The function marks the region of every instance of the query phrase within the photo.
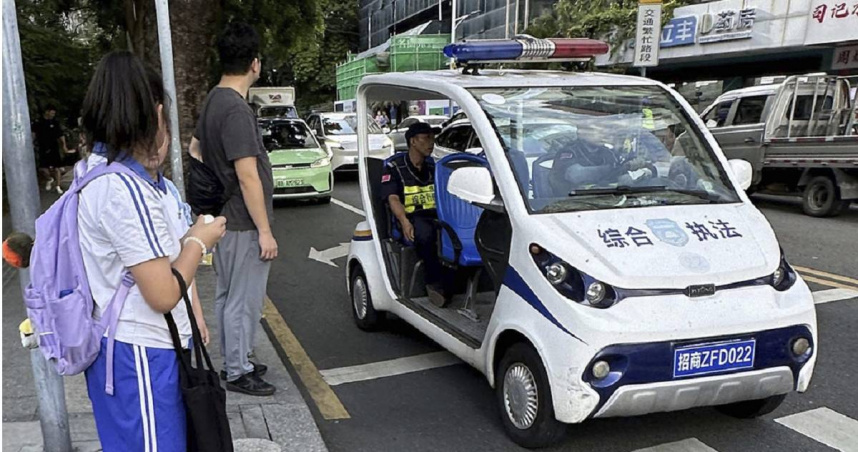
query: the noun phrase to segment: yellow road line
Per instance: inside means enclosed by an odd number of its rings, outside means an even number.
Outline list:
[[[339,399],[321,375],[319,371],[270,299],[266,297],[263,311],[265,320],[276,339],[285,352],[311,397],[314,401],[324,419],[328,420],[349,419],[349,414]]]
[[[810,282],[818,283],[819,284],[837,288],[853,290],[858,290],[858,287],[854,286],[847,285],[827,280],[805,275],[803,273],[802,277],[805,281]]]
[[[855,279],[843,276],[825,272],[805,267],[793,266],[796,270],[802,273],[806,273],[818,276],[827,278],[833,280],[858,286],[858,279]]]

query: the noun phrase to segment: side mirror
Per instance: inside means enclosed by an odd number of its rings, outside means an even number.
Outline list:
[[[728,162],[733,173],[740,186],[743,190],[747,190],[751,185],[753,177],[753,168],[751,163],[745,160],[737,159],[730,159]]]
[[[456,170],[451,174],[447,189],[453,195],[465,201],[490,210],[503,211],[503,202],[496,198],[491,174],[487,168],[481,167],[463,167]]]
[[[717,121],[711,119],[706,122],[706,127],[710,129],[715,128],[717,127],[718,123]]]

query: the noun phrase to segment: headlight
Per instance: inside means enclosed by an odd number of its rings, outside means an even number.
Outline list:
[[[781,257],[779,267],[775,270],[771,276],[771,284],[776,290],[781,291],[787,290],[793,286],[797,280],[797,274],[787,262],[782,250],[781,251]]]
[[[331,160],[329,157],[325,157],[316,161],[311,164],[311,168],[317,168],[321,167],[328,166],[331,164]]]
[[[536,244],[530,245],[530,251],[535,263],[549,283],[561,294],[575,302],[597,308],[607,308],[616,303],[617,299],[616,291],[608,284],[598,281],[573,267]]]

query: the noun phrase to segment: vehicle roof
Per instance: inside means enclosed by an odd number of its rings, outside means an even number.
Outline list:
[[[411,119],[411,118],[419,120],[439,119],[443,119],[445,120],[449,118],[447,116],[439,115],[411,115],[404,119]]]
[[[262,121],[276,123],[283,123],[287,122],[300,123],[306,126],[306,122],[302,119],[297,118],[277,117],[262,117],[257,120]]]
[[[765,85],[743,88],[729,91],[719,96],[719,99],[742,97],[747,97],[751,95],[766,95],[775,94],[782,85],[776,84]]]
[[[367,75],[361,80],[361,85],[373,83],[413,86],[429,87],[434,84],[453,84],[465,88],[539,86],[613,86],[636,85],[657,85],[658,82],[645,78],[615,74],[588,72],[576,72],[509,69],[511,70],[481,70],[478,75],[464,75],[458,70],[418,71],[410,72],[396,72]]]
[[[338,119],[342,119],[350,116],[354,116],[358,113],[354,112],[318,112],[320,113],[313,113],[321,117]]]

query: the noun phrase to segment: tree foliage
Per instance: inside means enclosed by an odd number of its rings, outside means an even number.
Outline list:
[[[609,43],[613,52],[619,50],[624,43],[635,36],[637,19],[638,0],[558,0],[553,9],[548,11],[534,21],[528,32],[538,37],[574,37],[602,39]],[[662,20],[666,23],[672,16],[675,8],[693,3],[693,0],[666,0],[663,5]]]

